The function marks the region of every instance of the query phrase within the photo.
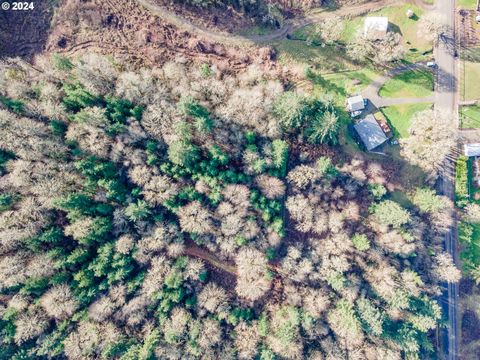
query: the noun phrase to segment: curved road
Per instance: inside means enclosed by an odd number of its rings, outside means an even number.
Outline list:
[[[343,7],[336,10],[330,11],[325,9],[311,13],[302,18],[287,20],[282,27],[264,35],[257,35],[241,36],[210,29],[204,26],[198,25],[191,22],[155,3],[155,0],[136,0],[137,3],[141,5],[160,18],[186,31],[197,34],[207,39],[222,43],[240,46],[247,46],[256,43],[266,42],[280,39],[285,37],[294,30],[313,23],[319,22],[323,19],[330,16],[355,16],[396,4],[403,4],[404,2],[400,0],[381,0],[371,1],[364,4]]]
[[[421,103],[432,103],[436,100],[434,95],[422,98],[389,98],[381,97],[379,94],[380,89],[384,83],[392,77],[404,71],[417,70],[425,70],[430,69],[423,63],[418,63],[416,64],[406,65],[395,68],[389,71],[385,74],[376,79],[366,88],[361,92],[362,96],[368,99],[377,108],[386,107],[394,105]]]

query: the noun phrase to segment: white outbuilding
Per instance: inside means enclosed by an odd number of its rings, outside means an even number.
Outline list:
[[[384,38],[388,31],[388,17],[366,17],[364,24],[364,36],[370,38],[375,39],[379,39]]]
[[[364,99],[361,95],[357,95],[347,99],[347,108],[349,112],[354,112],[361,111],[365,109],[365,103]]]
[[[471,143],[469,144],[465,144],[464,147],[464,152],[465,156],[470,157],[479,157],[480,155],[480,143]]]

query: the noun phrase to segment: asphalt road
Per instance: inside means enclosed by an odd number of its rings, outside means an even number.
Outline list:
[[[438,66],[437,71],[435,98],[435,109],[444,112],[448,112],[452,114],[452,125],[458,130],[458,116],[456,96],[457,82],[457,78],[455,52],[455,18],[456,4],[455,0],[436,0],[437,11],[443,16],[441,18],[445,23],[448,30],[441,36],[435,51],[435,58]],[[449,360],[454,360],[458,359],[459,330],[457,314],[459,289],[458,284],[446,284],[445,296],[446,309],[448,313],[448,326],[443,340],[445,358]],[[444,195],[454,201],[454,190],[455,168],[453,159],[449,159],[442,172],[441,179],[441,188]],[[452,255],[457,264],[458,263],[457,242],[457,233],[456,220],[453,225],[445,235],[445,250]]]

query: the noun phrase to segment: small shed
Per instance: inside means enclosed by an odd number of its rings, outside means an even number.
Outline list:
[[[352,112],[361,111],[365,109],[365,103],[363,97],[360,95],[356,95],[358,96],[354,96],[347,99],[347,105],[348,111]]]
[[[465,144],[464,147],[464,152],[465,156],[470,157],[479,157],[480,155],[480,143],[471,143],[469,144]]]
[[[384,38],[388,31],[388,17],[366,17],[364,24],[364,36],[369,38],[378,39]]]
[[[371,151],[384,143],[388,140],[387,137],[373,115],[369,114],[363,119],[358,122],[354,127],[368,151]]]

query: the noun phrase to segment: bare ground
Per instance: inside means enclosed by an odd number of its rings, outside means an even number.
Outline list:
[[[0,57],[22,57],[30,60],[34,54],[43,51],[46,43],[54,8],[53,1],[47,0],[43,0],[34,3],[36,7],[32,10],[17,11],[11,10],[0,10]]]
[[[272,55],[269,51],[246,46],[242,47],[226,45],[198,37],[198,35],[178,28],[157,16],[133,0],[64,0],[55,15],[46,48],[47,52],[57,52],[72,56],[88,52],[96,52],[108,55],[112,55],[136,64],[151,66],[160,65],[176,57],[180,56],[200,62],[214,63],[221,69],[235,70],[240,69],[253,62],[262,62],[269,66]]]

